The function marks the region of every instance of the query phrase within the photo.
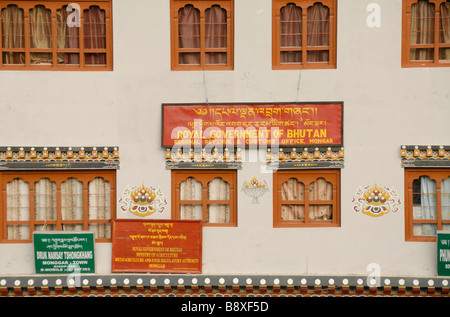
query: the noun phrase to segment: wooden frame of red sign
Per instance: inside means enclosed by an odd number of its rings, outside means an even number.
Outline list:
[[[202,222],[198,220],[151,220],[129,219],[114,219],[113,224],[112,253],[112,272],[168,273],[202,273]]]

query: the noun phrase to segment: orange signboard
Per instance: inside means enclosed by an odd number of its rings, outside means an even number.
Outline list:
[[[194,220],[146,220],[124,219],[114,219],[113,224],[112,255],[112,272],[135,272],[158,273],[201,273],[202,269],[202,222]]]

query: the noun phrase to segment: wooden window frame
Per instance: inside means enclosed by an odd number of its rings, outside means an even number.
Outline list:
[[[340,178],[340,169],[319,169],[315,170],[306,169],[302,170],[281,170],[273,173],[273,184],[274,188],[273,193],[273,228],[279,228],[314,227],[340,227],[340,193],[341,189]],[[333,195],[332,200],[309,200],[309,186],[311,183],[322,177],[333,185]],[[295,178],[300,181],[305,185],[305,200],[281,200],[281,185],[292,178]],[[282,220],[281,215],[281,206],[284,204],[297,204],[305,206],[305,221],[295,220]],[[331,220],[309,220],[309,205],[319,205],[322,204],[333,205],[333,216]]]
[[[170,3],[171,39],[171,69],[174,71],[188,71],[211,70],[234,70],[234,0],[171,0]],[[179,52],[192,52],[193,49],[179,49],[178,32],[178,10],[189,4],[191,4],[200,11],[200,49],[194,49],[195,52],[200,51],[200,65],[183,65],[179,63]],[[218,5],[227,11],[227,46],[226,50],[222,49],[205,49],[205,10],[212,7],[214,5]],[[223,51],[227,53],[227,61],[226,65],[221,65],[205,64],[205,52],[221,52]]]
[[[443,220],[441,210],[441,181],[450,177],[450,168],[405,168],[405,208],[405,241],[430,242],[436,242],[436,236],[414,236],[413,229],[414,224],[426,223],[435,224],[437,225],[437,231],[441,230],[443,224],[450,224],[450,220]],[[436,181],[436,194],[437,206],[436,211],[437,215],[436,219],[413,219],[413,181],[419,178],[421,176],[427,176]]]
[[[450,44],[439,44],[439,28],[440,6],[443,3],[447,0],[428,0],[429,3],[433,3],[435,6],[435,23],[434,25],[435,31],[433,44],[418,44],[414,45],[410,44],[411,6],[420,0],[403,0],[402,17],[402,67],[406,68],[417,67],[450,67],[450,61],[441,62],[439,59],[439,49],[447,47],[450,48]],[[411,47],[418,48],[434,48],[434,61],[410,61],[410,51]]]
[[[27,1],[13,0],[0,0],[0,11],[10,5],[15,5],[24,10],[24,38],[25,43],[24,48],[5,49],[0,44],[0,70],[53,71],[113,71],[113,51],[112,44],[113,40],[112,33],[112,0],[88,0],[66,1],[42,0]],[[57,48],[56,10],[61,9],[64,5],[68,5],[74,2],[80,6],[79,49],[63,49]],[[51,49],[31,49],[29,35],[29,20],[28,11],[38,5],[42,5],[51,10],[52,14],[52,42],[53,44]],[[105,11],[106,49],[84,49],[84,30],[83,26],[84,10],[92,6],[96,6]],[[53,60],[52,65],[32,65],[30,61],[30,52],[45,52],[52,53]],[[11,64],[3,64],[3,51],[25,52],[25,65]],[[79,65],[57,64],[57,53],[79,53],[79,57],[80,61]],[[85,59],[85,53],[97,53],[106,54],[106,65],[88,65],[84,63]],[[2,26],[0,22],[0,35]]]
[[[321,1],[305,0],[272,0],[272,70],[315,69],[335,69],[337,65],[337,0],[325,0]],[[281,49],[280,30],[280,9],[289,3],[293,3],[297,6],[302,8],[302,44],[301,48],[302,56],[302,63],[281,63],[280,51],[290,50],[285,48]],[[329,23],[330,27],[329,40],[329,45],[326,47],[307,47],[307,8],[319,2],[330,9],[330,18]],[[311,63],[307,63],[307,52],[311,50],[323,50],[328,48],[329,52],[329,59],[328,63],[323,63],[319,62]],[[298,50],[298,48],[294,48],[294,50]]]
[[[207,218],[207,208],[208,204],[229,204],[230,211],[229,218],[229,222],[225,223],[210,223],[203,221],[203,226],[208,227],[237,227],[237,170],[172,170],[172,219],[180,219],[180,204],[202,204],[203,220]],[[202,184],[202,201],[182,200],[180,198],[180,184],[189,177],[193,177]],[[207,191],[208,183],[216,178],[221,178],[229,184],[229,200],[208,200]]]
[[[56,231],[61,231],[64,224],[83,224],[83,230],[89,230],[89,224],[102,223],[111,223],[116,216],[116,170],[90,170],[60,171],[56,170],[50,171],[41,171],[4,171],[0,172],[0,184],[1,188],[0,203],[0,243],[32,243],[32,234],[36,225],[44,225],[42,224],[56,225]],[[29,220],[25,221],[7,221],[7,197],[6,184],[11,181],[18,178],[28,182],[29,186],[30,211]],[[57,215],[56,220],[35,220],[34,213],[34,183],[43,178],[47,178],[56,183],[57,189]],[[61,183],[73,177],[83,183],[83,220],[62,220],[61,209]],[[102,219],[89,219],[88,208],[88,183],[98,177],[102,177],[106,181],[110,181],[110,219],[100,220]],[[7,240],[7,225],[29,225],[30,231],[30,240]],[[97,238],[94,242],[112,242],[111,238]]]

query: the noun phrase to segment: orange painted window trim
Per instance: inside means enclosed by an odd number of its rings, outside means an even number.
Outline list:
[[[207,208],[208,204],[224,204],[229,205],[229,222],[219,223],[209,223],[203,220],[203,226],[218,227],[237,227],[237,170],[172,170],[172,219],[181,219],[180,214],[180,208],[182,204],[202,204],[202,209],[203,219],[207,219]],[[197,201],[187,200],[181,200],[180,195],[180,184],[188,178],[191,177],[202,184],[202,199]],[[220,178],[229,184],[229,199],[217,201],[213,200],[208,200],[207,189],[208,183],[216,178]]]
[[[432,224],[437,226],[437,231],[442,230],[443,224],[450,225],[450,220],[446,220],[442,218],[442,206],[441,199],[442,201],[441,184],[442,180],[450,178],[450,168],[405,168],[404,174],[405,178],[405,241],[430,242],[436,242],[436,236],[424,235],[414,235],[413,228],[415,224]],[[432,180],[436,182],[436,219],[414,219],[413,214],[413,184],[414,180],[418,180],[422,176],[427,176]]]
[[[111,224],[111,220],[116,217],[116,170],[89,170],[63,171],[51,170],[49,171],[6,171],[0,172],[0,185],[1,189],[0,200],[0,243],[32,243],[32,233],[36,225],[55,225],[57,231],[61,231],[64,224],[79,224],[83,225],[83,230],[89,230],[89,224]],[[7,183],[19,178],[28,183],[29,187],[29,220],[7,220]],[[70,178],[75,178],[83,184],[83,216],[81,220],[63,220],[61,212],[61,184]],[[35,220],[35,210],[34,183],[44,178],[46,178],[55,183],[57,188],[56,197],[57,201],[56,208],[56,220]],[[89,219],[88,208],[88,183],[96,178],[102,178],[110,183],[110,219]],[[7,225],[22,225],[29,226],[30,232],[30,239],[11,240],[7,239]],[[111,238],[97,238],[95,242],[111,242]]]
[[[337,0],[324,0],[320,1],[308,0],[272,0],[272,68],[275,70],[313,69],[335,69],[337,65]],[[307,46],[307,9],[316,3],[320,3],[329,8],[330,12],[329,21],[329,45],[325,47],[317,46]],[[285,48],[281,48],[281,28],[280,19],[281,9],[291,2],[302,9],[302,43],[301,47]],[[328,62],[307,62],[307,52],[316,50],[329,50],[329,58]],[[281,51],[292,51],[301,51],[302,57],[302,63],[281,63]]]
[[[450,48],[450,44],[439,43],[439,33],[440,28],[439,24],[440,12],[440,5],[448,0],[428,0],[429,3],[435,5],[434,27],[434,44],[416,44],[414,45],[410,43],[411,21],[411,5],[418,3],[419,0],[403,0],[402,15],[402,52],[401,63],[403,68],[420,67],[450,67],[450,61],[439,61],[439,54],[440,48]],[[434,57],[433,61],[412,61],[410,58],[410,52],[411,48],[430,48],[434,49]]]
[[[112,0],[87,0],[69,1],[47,0],[21,1],[23,0],[0,0],[0,17],[1,15],[1,10],[6,8],[9,5],[15,5],[20,9],[24,9],[24,48],[4,48],[0,44],[0,70],[5,70],[48,71],[113,71],[113,47],[112,24]],[[79,48],[57,48],[57,26],[56,11],[70,4],[76,4],[80,6],[79,29]],[[51,10],[52,18],[52,48],[46,49],[34,49],[30,47],[29,10],[41,4],[47,9]],[[105,48],[90,49],[84,48],[84,30],[83,25],[84,11],[95,5],[105,12],[105,30],[106,44]],[[30,56],[31,52],[46,53],[51,53],[53,60],[52,65],[31,65]],[[4,64],[3,59],[3,52],[21,52],[25,54],[25,64]],[[79,54],[79,64],[58,64],[57,59],[58,53],[68,53]],[[106,54],[106,63],[101,65],[91,65],[85,64],[85,54]],[[2,34],[2,25],[0,22],[0,34]]]
[[[273,228],[306,227],[340,227],[340,169],[334,169],[312,170],[306,169],[304,170],[282,170],[278,171],[273,174]],[[332,185],[332,198],[329,200],[312,200],[309,196],[309,188],[310,184],[320,178],[322,178]],[[305,199],[297,200],[282,200],[282,184],[293,178],[304,184]],[[310,205],[319,205],[324,204],[332,206],[332,220],[313,220],[309,218]],[[304,207],[305,220],[286,220],[282,219],[282,205],[300,205]]]
[[[234,70],[234,0],[170,0],[171,42],[171,70],[176,71],[217,70]],[[218,5],[227,12],[227,45],[226,49],[209,49],[205,48],[205,11],[214,5]],[[200,48],[196,49],[183,49],[179,47],[179,41],[178,14],[180,9],[187,5],[192,5],[200,11]],[[180,52],[195,52],[200,53],[200,64],[198,65],[180,64],[179,59]],[[205,64],[205,54],[208,52],[224,52],[227,56],[227,60],[226,64]]]

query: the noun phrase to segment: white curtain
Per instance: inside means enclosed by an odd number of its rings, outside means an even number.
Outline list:
[[[208,200],[229,200],[229,189],[230,187],[228,183],[220,178],[216,178],[208,183]],[[208,217],[207,222],[212,223],[225,223],[229,222],[229,214],[230,208],[229,204],[209,204],[208,207]]]
[[[443,180],[441,184],[441,205],[442,219],[445,220],[449,220],[450,218],[450,178],[446,178],[448,179]],[[443,224],[443,231],[450,232],[450,225],[448,224]]]
[[[34,184],[35,206],[35,220],[56,220],[56,209],[57,211],[56,202],[57,204],[56,184],[55,182],[51,182],[48,178],[43,178]],[[57,230],[55,225],[42,224],[44,225],[36,225],[35,230],[38,231],[46,231]]]
[[[30,219],[29,209],[30,205],[29,192],[29,184],[21,179],[17,178],[7,184],[7,221],[29,221]],[[7,228],[7,236],[9,240],[25,240],[30,239],[30,229],[28,225],[9,225]]]
[[[202,184],[193,177],[188,177],[185,181],[181,182],[180,187],[180,200],[198,200],[200,204],[184,204],[180,205],[180,218],[188,220],[201,220],[203,216],[202,215],[202,207],[201,203],[202,197]]]
[[[88,198],[89,202],[89,207],[88,212],[90,220],[99,220],[110,219],[110,195],[111,191],[110,182],[106,181],[102,178],[95,178],[93,181],[89,182],[88,190],[89,192]],[[110,229],[110,224],[106,223],[91,223],[89,226],[89,230],[93,230],[95,234],[95,238],[110,238],[111,234]]]
[[[230,208],[229,204],[209,204],[207,207],[207,219],[203,219],[202,193],[203,187],[201,182],[192,177],[190,177],[180,183],[180,199],[183,200],[198,201],[198,203],[194,202],[180,205],[180,218],[190,220],[203,220],[209,223],[227,223],[230,219]],[[207,184],[207,200],[230,200],[230,184],[220,178],[215,178]]]
[[[427,176],[421,176],[420,179],[420,208],[416,209],[414,215],[414,219],[436,219],[437,215],[437,207],[436,186],[436,182],[432,180]],[[437,227],[435,224],[415,224],[413,230],[415,235],[436,235],[436,231]]]
[[[61,208],[62,220],[83,220],[83,183],[74,178],[70,178],[61,184]],[[83,230],[83,224],[64,224],[62,231],[79,231]]]

